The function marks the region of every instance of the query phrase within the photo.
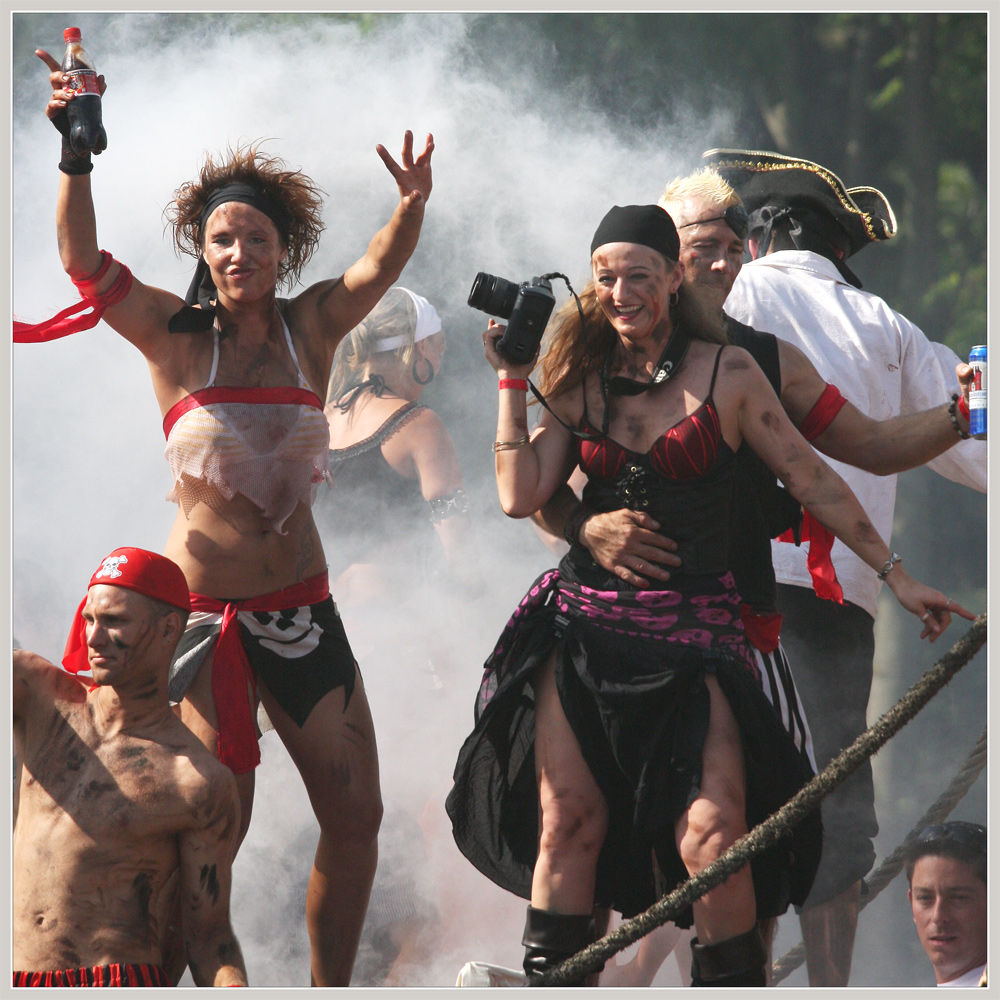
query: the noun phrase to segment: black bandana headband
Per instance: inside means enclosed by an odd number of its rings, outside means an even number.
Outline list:
[[[672,219],[666,211],[656,205],[631,205],[627,206],[614,206],[603,218],[594,235],[591,246],[591,255],[602,245],[619,242],[639,244],[655,250],[671,261],[676,262],[679,257],[679,238]]]
[[[217,294],[209,267],[201,255],[185,298],[185,306],[171,317],[168,324],[168,332],[202,332],[211,328],[215,319],[215,308],[212,304]],[[222,204],[236,202],[247,204],[266,215],[274,224],[283,243],[287,244],[289,215],[280,204],[260,188],[241,182],[235,182],[215,189],[206,201],[200,216],[198,234],[201,239],[211,214]],[[195,308],[196,302],[201,308]]]

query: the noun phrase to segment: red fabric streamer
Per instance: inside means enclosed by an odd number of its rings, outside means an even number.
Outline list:
[[[120,271],[116,279],[106,291],[97,295],[89,295],[83,290],[98,282],[107,272],[114,260],[111,254],[101,250],[102,264],[95,274],[81,281],[74,283],[83,296],[81,301],[63,310],[48,320],[35,324],[26,323],[15,319],[13,325],[13,339],[15,343],[43,343],[93,328],[100,320],[105,310],[123,300],[132,288],[132,275],[127,267],[119,262]]]
[[[805,510],[801,529],[801,540],[810,542],[807,558],[807,565],[815,593],[821,598],[843,604],[843,593],[835,572],[830,555],[835,536],[809,513]],[[776,539],[782,542],[796,542],[792,532],[788,530]]]
[[[847,402],[835,385],[827,384],[823,392],[803,421],[799,431],[807,441],[812,441],[826,429]]]

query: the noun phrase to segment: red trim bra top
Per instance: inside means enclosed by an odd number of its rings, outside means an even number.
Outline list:
[[[717,354],[707,398],[697,410],[681,419],[656,440],[645,456],[657,473],[665,478],[683,480],[702,477],[711,469],[717,457],[722,438],[720,421],[712,397],[722,349]],[[626,448],[593,426],[584,411],[579,428],[596,436],[597,440],[579,439],[579,463],[582,470],[589,478],[613,479],[623,471],[627,463],[642,455]]]
[[[320,398],[306,386],[286,324],[279,313],[291,357],[298,373],[299,386],[253,388],[214,386],[219,358],[218,331],[214,331],[213,363],[207,386],[186,396],[171,408],[162,422],[167,442],[165,452],[175,482],[166,499],[179,503],[187,516],[199,501],[218,512],[239,493],[256,505],[279,533],[300,502],[311,506],[321,483],[328,479],[329,428]]]

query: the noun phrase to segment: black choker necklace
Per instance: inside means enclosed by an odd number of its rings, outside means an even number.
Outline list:
[[[614,347],[608,352],[601,373],[601,389],[606,400],[608,396],[634,396],[642,393],[674,376],[681,366],[690,343],[690,339],[682,326],[677,324],[653,370],[650,381],[642,382],[622,376],[610,377],[611,360]]]

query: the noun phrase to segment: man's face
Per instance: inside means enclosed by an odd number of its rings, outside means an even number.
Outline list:
[[[696,294],[721,311],[742,266],[745,240],[738,238],[723,219],[717,217],[722,215],[723,209],[713,202],[703,198],[690,198],[666,206],[677,227],[680,240],[680,260],[685,266],[684,283],[692,287]],[[716,221],[699,222],[712,219]]]
[[[918,936],[935,970],[937,983],[948,982],[985,963],[987,956],[987,887],[970,865],[953,858],[926,854],[917,861],[914,867],[909,897]]]
[[[112,585],[96,584],[89,589],[82,615],[85,621],[89,663],[96,683],[114,685],[143,673],[159,631],[148,600],[134,591]]]

